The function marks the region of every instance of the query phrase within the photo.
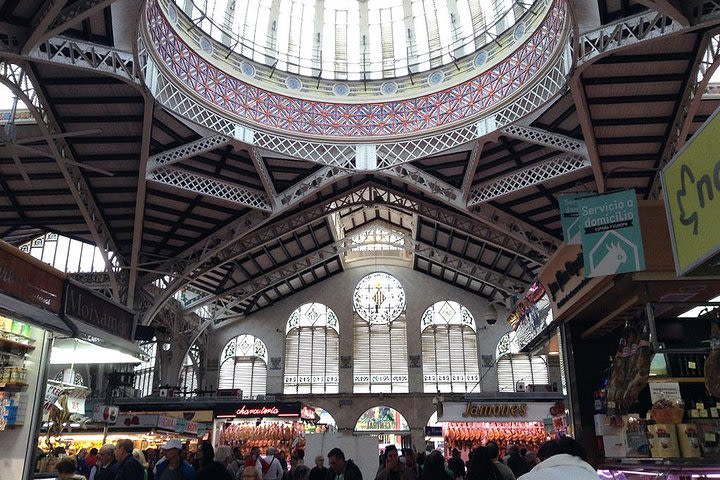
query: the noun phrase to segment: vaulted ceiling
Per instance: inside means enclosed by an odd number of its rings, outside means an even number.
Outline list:
[[[352,235],[377,225],[399,234],[409,267],[496,302],[525,288],[562,240],[557,198],[561,193],[635,188],[643,198],[658,198],[658,171],[720,104],[720,96],[704,93],[709,77],[717,66],[720,1],[695,2],[612,0],[570,2],[583,26],[576,47],[577,60],[566,89],[536,113],[511,126],[445,152],[376,171],[350,171],[314,162],[309,158],[290,157],[218,135],[175,115],[153,99],[142,84],[121,79],[112,69],[134,69],[136,28],[144,2],[137,0],[0,0],[0,79],[38,113],[26,121],[18,120],[0,141],[0,238],[17,244],[48,230],[96,244],[112,252],[119,268],[108,274],[117,300],[144,311],[146,322],[181,288],[187,310],[210,305],[216,320],[241,317],[346,270]],[[581,150],[588,163],[561,173],[541,170]],[[157,161],[172,162],[172,176],[158,177]],[[139,294],[153,284],[169,287],[158,295]]]

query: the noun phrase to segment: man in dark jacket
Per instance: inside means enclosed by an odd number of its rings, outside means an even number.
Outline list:
[[[122,439],[117,441],[114,455],[118,465],[114,480],[144,480],[144,469],[140,462],[132,456],[134,445],[132,441],[128,439]]]
[[[328,453],[328,457],[330,468],[330,473],[327,480],[363,480],[361,471],[354,463],[352,460],[346,460],[343,452],[338,448],[334,448]]]
[[[448,468],[453,474],[454,478],[464,478],[465,474],[465,465],[461,457],[460,452],[457,448],[452,448],[452,455],[447,464]]]
[[[202,442],[199,447],[196,456],[200,467],[195,478],[198,480],[233,480],[228,470],[220,463],[214,460],[214,450],[211,444],[207,442]]]
[[[318,455],[315,459],[315,464],[316,466],[311,469],[309,475],[309,480],[326,480],[328,473],[328,469],[324,465],[324,458],[322,455]]]
[[[94,480],[114,480],[118,469],[118,464],[116,460],[114,454],[116,447],[111,444],[106,444],[100,448],[98,455],[98,469]]]
[[[518,478],[528,472],[529,472],[530,468],[525,460],[520,454],[520,448],[516,445],[508,445],[507,452],[509,455],[506,461],[507,465],[512,471],[516,478]]]

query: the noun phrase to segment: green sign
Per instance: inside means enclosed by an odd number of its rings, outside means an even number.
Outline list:
[[[691,272],[696,275],[717,275],[719,271],[715,257],[720,249],[720,110],[717,110],[687,144],[678,152],[674,158],[664,169],[662,173],[663,188],[677,275],[683,275]]]
[[[619,192],[583,198],[578,200],[579,217],[581,226],[582,245],[585,273],[586,277],[596,277],[644,270],[645,263],[635,190],[627,190]]]
[[[579,219],[578,203],[578,199],[591,195],[591,193],[585,193],[576,193],[560,195],[558,199],[559,203],[560,216],[564,241],[567,245],[581,245],[581,231]]]

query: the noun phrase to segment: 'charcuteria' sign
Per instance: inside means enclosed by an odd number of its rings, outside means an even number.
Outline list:
[[[662,170],[662,179],[665,203],[672,242],[676,271],[679,276],[692,272],[696,274],[716,274],[719,270],[715,262],[710,261],[720,251],[720,111],[716,111],[686,145],[679,151],[671,162]]]

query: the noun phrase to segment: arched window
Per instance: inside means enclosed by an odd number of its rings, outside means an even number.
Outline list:
[[[199,360],[199,348],[197,345],[193,345],[184,358],[178,381],[178,386],[183,396],[188,397],[193,397],[197,396],[196,390],[198,389],[197,374],[197,368]]]
[[[357,285],[353,294],[354,318],[354,392],[359,393],[391,392],[404,393],[409,392],[408,383],[407,336],[406,329],[406,299],[404,289],[396,278],[386,273],[376,272],[363,277]]]
[[[244,334],[231,339],[224,347],[220,360],[218,388],[223,389],[241,389],[244,398],[252,398],[266,393],[267,366],[267,350],[265,344],[258,338],[252,335]]]
[[[333,311],[325,305],[317,303],[308,303],[297,308],[290,316],[286,326],[284,385],[284,394],[319,393],[338,393],[339,370],[339,327],[337,317]]]
[[[528,354],[510,354],[502,357],[497,363],[498,385],[499,392],[512,392],[517,391],[518,383],[525,385],[532,384],[548,384],[549,382],[547,359],[544,355],[536,356],[532,356]]]
[[[517,334],[513,331],[510,331],[501,337],[496,348],[496,356],[498,380],[498,388],[500,392],[515,392],[519,383],[526,384],[549,384],[549,379],[547,361],[546,356],[532,356],[528,354],[519,353],[520,350],[515,339]]]
[[[145,354],[148,360],[144,360],[139,364],[133,367],[133,371],[135,374],[134,388],[138,391],[140,397],[150,396],[152,394],[156,360],[157,348],[157,339],[153,338],[150,342],[139,343],[139,347]]]
[[[468,309],[454,301],[443,301],[436,303],[427,309],[421,318],[421,333],[424,391],[428,393],[441,392],[464,392],[479,391],[479,370],[475,321]]]

